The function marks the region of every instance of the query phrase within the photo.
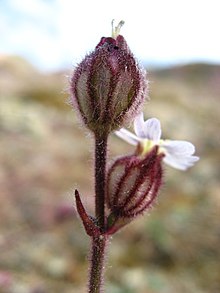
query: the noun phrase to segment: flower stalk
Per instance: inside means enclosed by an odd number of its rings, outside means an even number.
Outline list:
[[[102,286],[104,282],[104,265],[106,249],[107,235],[104,235],[105,229],[105,211],[106,175],[106,165],[107,147],[107,143],[108,135],[103,135],[100,137],[96,135],[95,138],[95,206],[96,222],[99,228],[100,234],[98,235],[94,234],[92,237],[91,242],[90,270],[89,273],[89,293],[100,293]]]
[[[97,224],[102,232],[103,230],[104,232],[105,224],[105,196],[106,168],[107,144],[108,135],[102,135],[101,137],[97,136],[95,136],[95,212]]]
[[[98,293],[103,292],[102,289],[104,282],[105,260],[106,248],[108,240],[107,236],[103,235],[98,236],[100,237],[93,237],[92,239],[91,248],[90,265],[91,263],[89,274],[89,293]]]

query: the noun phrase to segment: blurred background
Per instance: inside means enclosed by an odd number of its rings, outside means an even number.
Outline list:
[[[111,19],[126,20],[122,32],[136,57],[147,69],[150,88],[150,102],[146,103],[144,110],[146,118],[155,116],[161,120],[164,138],[188,140],[194,144],[200,161],[186,173],[165,166],[165,182],[156,205],[149,214],[137,220],[112,238],[108,259],[106,279],[106,293],[220,293],[220,184],[219,180],[220,168],[220,109],[220,65],[219,18],[220,4],[218,0],[191,1],[157,0],[116,1],[20,0],[0,0],[0,288],[0,292],[7,293],[86,293],[87,259],[89,240],[85,235],[74,208],[73,192],[75,188],[79,189],[88,210],[93,214],[93,147],[91,135],[81,126],[75,111],[67,104],[68,96],[69,78],[76,64],[96,46],[102,36],[111,35]],[[109,157],[131,153],[133,148],[112,135],[109,147]]]

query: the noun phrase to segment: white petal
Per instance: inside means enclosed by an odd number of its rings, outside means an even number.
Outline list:
[[[161,125],[159,120],[155,118],[150,118],[152,119],[148,119],[144,124],[144,130],[145,138],[146,138],[155,142],[158,142],[160,140],[161,136]]]
[[[187,141],[180,141],[178,140],[176,141],[166,140],[161,143],[162,148],[163,146],[167,152],[168,153],[171,155],[178,156],[189,156],[195,153],[195,148],[193,144]]]
[[[135,135],[129,131],[123,128],[118,131],[115,131],[115,134],[122,139],[132,145],[136,145],[142,140],[140,139]]]
[[[199,157],[195,156],[176,156],[177,157],[168,154],[168,155],[165,156],[163,160],[164,160],[165,163],[175,168],[180,170],[184,170],[188,169],[188,168],[193,166],[195,162],[199,160]]]
[[[142,111],[139,115],[137,115],[134,121],[134,130],[137,136],[141,138],[145,138],[145,135],[144,126],[145,128],[144,115]]]

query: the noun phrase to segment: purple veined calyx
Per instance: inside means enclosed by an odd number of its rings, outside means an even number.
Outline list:
[[[111,212],[109,219],[109,234],[113,233],[139,215],[142,214],[152,206],[157,196],[162,183],[163,171],[161,162],[163,158],[164,154],[158,154],[158,146],[156,146],[144,157],[133,155],[122,157],[116,160],[108,171],[107,180],[107,186],[106,203]]]
[[[71,102],[78,110],[86,126],[97,135],[102,135],[104,132],[109,133],[122,127],[129,121],[135,117],[139,111],[146,97],[147,84],[145,71],[138,63],[129,48],[123,36],[119,34],[123,22],[121,22],[113,30],[112,37],[102,37],[100,41],[97,45],[94,51],[87,55],[75,69],[71,81]]]

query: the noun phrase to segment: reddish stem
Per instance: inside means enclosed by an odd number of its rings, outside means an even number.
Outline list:
[[[105,266],[104,268],[105,256],[105,251],[107,240],[107,236],[103,235],[98,236],[100,237],[92,237],[91,254],[90,259],[91,263],[89,275],[89,289],[88,293],[99,293],[104,292],[102,288],[104,281],[104,272]]]
[[[105,196],[106,190],[105,192],[106,176],[106,165],[107,145],[107,141],[108,135],[104,135],[100,136],[95,136],[95,207],[96,217],[97,223],[101,231],[104,231],[105,227]]]
[[[105,208],[106,181],[106,164],[107,146],[107,142],[108,134],[105,134],[101,136],[96,135],[95,138],[95,206],[96,220],[100,233],[104,233],[106,229]],[[105,249],[108,235],[102,235],[96,236],[94,233],[92,237],[91,252],[90,260],[89,285],[89,293],[98,293],[103,292],[102,287],[104,280],[104,271]]]

